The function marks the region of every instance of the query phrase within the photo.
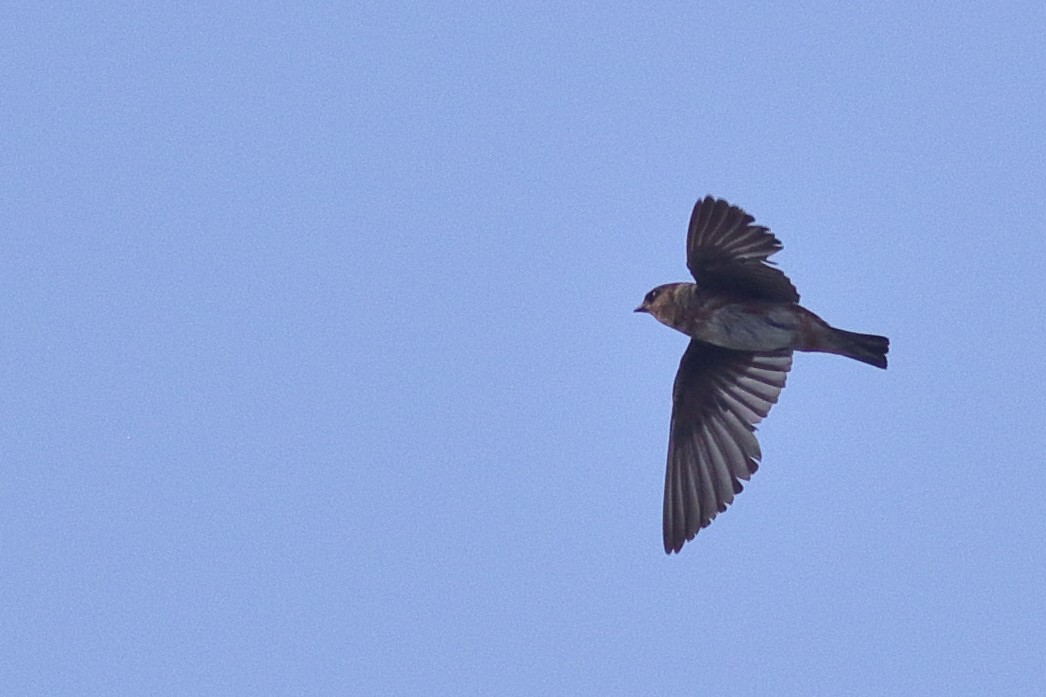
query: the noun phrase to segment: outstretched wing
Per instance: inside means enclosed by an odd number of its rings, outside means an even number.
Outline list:
[[[727,292],[754,299],[777,301],[798,302],[799,295],[787,276],[767,259],[782,248],[782,244],[766,227],[753,225],[754,218],[741,209],[722,200],[707,196],[696,203],[690,221],[687,242],[687,264],[691,273],[702,288],[714,291]]]
[[[761,452],[754,433],[756,424],[762,420],[777,400],[792,362],[791,351],[763,354],[733,351],[692,340],[682,357],[674,384],[663,515],[664,546],[666,553],[677,552],[732,502],[735,495],[743,490],[740,480],[748,480],[761,461]]]

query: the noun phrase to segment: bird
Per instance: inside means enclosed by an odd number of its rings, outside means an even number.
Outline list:
[[[634,312],[646,313],[691,339],[681,358],[673,386],[663,507],[663,541],[666,554],[677,553],[731,504],[763,460],[755,430],[783,390],[794,350],[837,354],[883,369],[887,368],[888,337],[839,330],[799,304],[800,297],[794,285],[769,257],[783,248],[777,237],[740,207],[709,195],[697,201],[691,215],[686,242],[687,266],[696,283],[681,282],[659,285],[648,292]]]

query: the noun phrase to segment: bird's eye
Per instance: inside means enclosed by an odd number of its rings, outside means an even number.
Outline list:
[[[650,303],[656,299],[660,293],[660,289],[656,289],[649,291],[645,299],[645,302]]]

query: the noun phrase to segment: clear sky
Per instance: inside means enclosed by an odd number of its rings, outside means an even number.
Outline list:
[[[385,1],[341,3],[2,3],[0,10],[0,617],[4,643],[0,680],[7,695],[1032,695],[1046,685],[1046,479],[1043,399],[1046,323],[1046,10],[1041,2],[837,3],[462,3],[455,7]],[[800,354],[779,403],[759,430],[764,464],[735,504],[675,557],[661,550],[661,500],[672,378],[687,339],[632,309],[655,284],[686,279],[684,236],[693,201],[710,192],[745,207],[785,243],[777,258],[811,309],[839,327],[892,337],[889,371],[828,355]]]

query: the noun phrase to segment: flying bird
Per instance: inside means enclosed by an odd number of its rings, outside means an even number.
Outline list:
[[[799,304],[799,294],[786,275],[768,259],[783,246],[767,228],[753,224],[754,218],[738,207],[709,195],[695,203],[687,235],[687,266],[697,283],[671,283],[652,288],[634,312],[645,312],[691,339],[680,361],[673,388],[663,512],[663,540],[666,553],[677,553],[733,501],[763,459],[754,432],[783,389],[794,351],[824,352],[845,356],[883,369],[887,368],[888,337],[856,333],[835,328]]]

